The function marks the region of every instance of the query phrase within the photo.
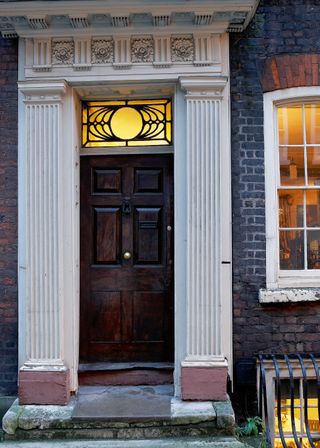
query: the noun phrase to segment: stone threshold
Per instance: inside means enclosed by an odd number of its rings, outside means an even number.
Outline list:
[[[61,439],[128,439],[155,439],[181,437],[233,436],[235,427],[235,416],[230,401],[200,402],[188,402],[166,395],[165,386],[141,386],[128,388],[112,387],[80,388],[79,394],[71,399],[68,405],[64,406],[42,405],[19,405],[17,399],[3,418],[4,440]],[[141,395],[141,400],[139,405],[139,399],[128,404],[125,395],[123,395],[123,408],[111,405],[117,401],[122,388],[126,394],[131,393],[133,397]],[[140,406],[140,415],[135,415],[135,405]],[[159,406],[159,411],[155,412],[154,406]],[[154,388],[154,393],[149,390]]]

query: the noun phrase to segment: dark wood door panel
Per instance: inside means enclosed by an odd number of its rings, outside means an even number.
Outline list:
[[[92,193],[104,194],[117,193],[122,193],[122,174],[121,169],[97,169],[93,168],[91,173],[92,181]]]
[[[163,211],[162,207],[139,207],[135,209],[134,249],[135,256],[134,263],[137,264],[161,264],[162,260],[162,236],[164,232],[162,225],[163,220],[162,215]]]
[[[173,357],[173,234],[168,229],[173,228],[173,176],[171,155],[123,155],[119,156],[92,156],[81,158],[81,300],[80,357],[83,362],[106,361],[171,361]],[[125,259],[124,252],[129,253],[129,258]]]
[[[93,231],[95,236],[94,249],[94,263],[113,264],[119,264],[121,261],[122,244],[121,243],[121,213],[119,207],[94,207],[94,218]]]

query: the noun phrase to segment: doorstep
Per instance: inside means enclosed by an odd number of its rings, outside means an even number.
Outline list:
[[[229,436],[234,434],[235,424],[233,409],[229,400],[212,402],[186,402],[174,397],[172,384],[160,386],[86,386],[80,387],[77,396],[72,398],[67,406],[19,405],[17,399],[3,418],[4,439],[8,440],[29,439],[69,439],[73,438],[90,439],[151,439],[173,437],[186,437]]]

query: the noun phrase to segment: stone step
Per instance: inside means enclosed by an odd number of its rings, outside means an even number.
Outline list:
[[[100,385],[111,386],[121,386],[155,385],[173,384],[173,363],[165,362],[161,363],[125,362],[121,363],[101,362],[99,363],[83,363],[79,365],[78,377],[80,386],[96,386]]]
[[[86,440],[61,441],[57,440],[53,441],[10,442],[5,442],[1,443],[1,448],[215,448],[246,448],[246,446],[233,437],[213,437],[208,438],[173,438],[169,439],[139,440],[96,440],[92,441]]]
[[[172,385],[165,386],[113,387],[81,387],[77,396],[73,398],[67,406],[51,406],[19,405],[17,400],[3,418],[4,440],[61,439],[125,439],[129,440],[142,439],[157,439],[177,437],[201,437],[230,436],[234,434],[235,422],[233,410],[230,401],[208,402],[186,402],[172,396]]]

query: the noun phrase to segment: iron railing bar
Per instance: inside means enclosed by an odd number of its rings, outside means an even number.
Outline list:
[[[305,366],[302,358],[299,353],[297,356],[300,364],[303,377],[303,389],[304,409],[304,415],[306,431],[309,442],[312,448],[315,448],[309,426],[308,417],[308,391],[307,378]]]
[[[298,448],[301,448],[301,445],[297,435],[295,422],[294,413],[294,379],[292,367],[290,363],[290,361],[287,355],[284,355],[285,360],[287,364],[290,380],[290,392],[291,406],[290,404],[291,412],[291,419],[293,436],[296,444]]]
[[[281,441],[284,448],[287,448],[287,446],[284,435],[281,416],[281,397],[280,376],[280,369],[277,361],[275,356],[273,354],[272,356],[272,360],[274,365],[276,376],[276,380],[275,384],[276,388],[277,404],[277,415],[279,431]]]
[[[320,381],[319,368],[317,363],[313,354],[309,354],[313,364],[316,376],[317,384],[318,405],[318,418],[320,422]]]
[[[263,404],[264,412],[265,424],[266,444],[267,448],[272,448],[270,429],[269,425],[268,412],[267,400],[266,385],[266,381],[265,370],[263,360],[263,356],[259,354],[260,367],[261,379],[260,388],[262,388],[261,395],[262,397],[263,395]],[[262,411],[262,403],[260,408],[261,410]],[[262,412],[261,413],[261,418],[262,416]]]

